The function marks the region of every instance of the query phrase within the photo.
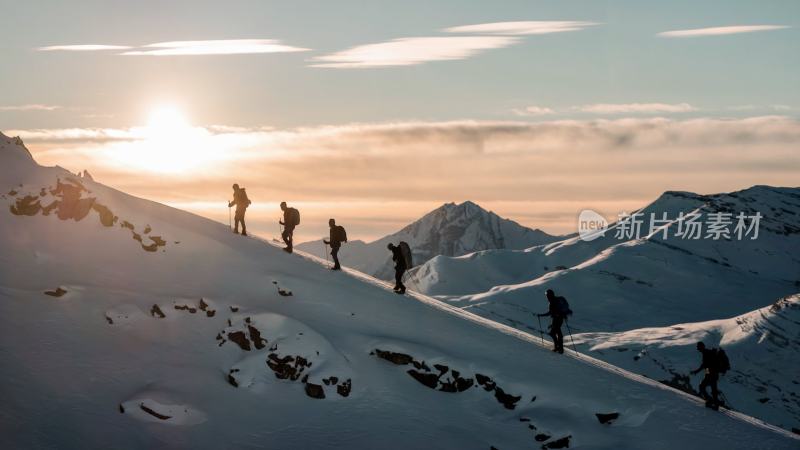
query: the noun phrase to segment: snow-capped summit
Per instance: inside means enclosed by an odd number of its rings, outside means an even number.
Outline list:
[[[457,256],[488,249],[522,249],[555,241],[557,238],[537,229],[531,229],[484,209],[470,200],[459,204],[447,203],[426,214],[421,218],[394,233],[372,242],[353,241],[343,246],[340,255],[343,264],[382,279],[393,278],[393,264],[386,249],[388,243],[408,242],[412,249],[415,265],[419,265],[438,255]],[[325,257],[323,245],[318,240],[297,245],[298,248],[321,257]]]

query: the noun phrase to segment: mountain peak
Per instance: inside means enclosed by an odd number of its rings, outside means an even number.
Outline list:
[[[16,154],[25,155],[30,161],[34,160],[31,153],[24,144],[20,136],[10,137],[1,132],[0,133],[0,156],[3,156],[7,154]]]

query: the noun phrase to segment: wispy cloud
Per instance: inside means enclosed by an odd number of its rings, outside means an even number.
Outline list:
[[[667,31],[656,34],[662,37],[687,37],[714,36],[766,31],[790,28],[789,26],[783,25],[740,25],[738,26],[729,26],[702,28],[697,29],[677,30]]]
[[[310,49],[291,46],[283,44],[278,40],[270,39],[233,39],[231,40],[213,40],[179,41],[162,42],[146,45],[143,49],[124,52],[121,55],[154,56],[199,55],[224,55],[270,53],[295,52],[309,51]]]
[[[275,39],[229,39],[227,40],[201,40],[160,42],[137,47],[131,46],[89,44],[81,45],[58,45],[36,48],[40,51],[92,51],[129,50],[118,54],[123,55],[148,56],[209,55],[224,55],[270,53],[296,52],[309,51],[310,49],[286,45]]]
[[[0,111],[52,111],[56,110],[61,109],[61,106],[54,105],[38,104],[26,104],[22,105],[14,105],[0,106]]]
[[[548,107],[544,107],[532,105],[522,108],[513,109],[514,113],[519,116],[538,116],[555,114],[557,112],[555,110]]]
[[[395,39],[387,42],[363,45],[358,46],[328,55],[313,58],[314,63],[311,67],[342,68],[360,68],[414,65],[432,61],[453,60],[465,59],[486,50],[507,47],[519,42],[520,38],[505,36],[464,36],[454,37],[415,37]]]
[[[484,34],[507,35],[529,35],[546,34],[573,31],[578,31],[598,24],[594,22],[580,21],[512,21],[510,22],[499,22],[469,25],[452,27],[444,29],[443,31],[453,33],[467,33]]]
[[[123,50],[133,48],[129,46],[112,45],[90,44],[82,44],[78,45],[58,45],[39,47],[35,50],[42,51],[96,51],[119,50]]]
[[[646,113],[682,113],[695,111],[697,109],[688,103],[669,104],[661,103],[627,103],[623,104],[591,104],[574,107],[574,109],[582,112],[598,114],[615,114]]]

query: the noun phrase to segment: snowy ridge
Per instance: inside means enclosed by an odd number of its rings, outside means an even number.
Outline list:
[[[301,255],[288,255],[273,245],[235,235],[225,225],[128,195],[58,168],[21,167],[3,147],[0,151],[0,347],[0,394],[3,398],[0,444],[3,448],[83,448],[87,441],[110,448],[151,448],[169,445],[188,448],[275,447],[295,449],[320,448],[556,448],[563,446],[590,448],[711,448],[796,448],[796,438],[744,417],[715,413],[664,387],[635,381],[623,371],[586,358],[563,357],[533,344],[536,338],[424,297],[395,295],[383,282],[357,272],[335,273]],[[619,418],[604,426],[595,415],[617,413]],[[150,242],[165,242],[150,251]]]
[[[732,371],[721,379],[720,388],[733,407],[750,412],[788,429],[800,421],[800,389],[792,374],[796,374],[798,357],[800,357],[800,295],[794,295],[779,300],[771,305],[734,318],[695,323],[681,324],[659,328],[646,328],[616,333],[587,333],[575,335],[575,343],[585,351],[590,351],[613,363],[693,393],[695,389],[687,382],[692,378],[688,372],[698,365],[694,348],[697,341],[703,341],[712,346],[721,346],[732,359]]]
[[[450,304],[523,330],[535,331],[540,329],[534,314],[545,310],[543,295],[548,287],[567,297],[576,313],[571,324],[574,333],[606,333],[599,336],[611,336],[618,332],[716,320],[721,318],[745,315],[772,303],[775,299],[798,293],[800,285],[800,189],[756,186],[739,192],[706,196],[681,192],[667,192],[643,210],[646,214],[666,212],[673,219],[680,212],[726,212],[753,214],[759,211],[763,216],[758,240],[682,240],[671,235],[665,240],[658,230],[639,239],[619,240],[614,237],[615,223],[605,236],[589,243],[573,237],[557,242],[520,251],[487,251],[456,258],[434,258],[415,272],[410,283]],[[794,413],[796,399],[787,399],[784,409],[779,403],[753,404],[752,398],[764,399],[763,386],[751,383],[749,392],[740,394],[748,401],[732,403],[747,412],[791,428],[798,428],[800,420]],[[763,352],[762,358],[751,357],[740,362],[740,369],[759,371],[762,360],[773,353],[764,346],[752,348],[753,353]],[[643,365],[631,366],[615,352],[597,353],[600,358],[634,369]],[[792,381],[791,370],[771,378],[775,384],[785,386]],[[691,348],[674,357],[692,361],[694,353]],[[675,221],[664,226],[674,230]],[[664,380],[663,371],[656,375]]]
[[[419,265],[438,255],[457,256],[488,249],[522,249],[556,240],[557,238],[537,229],[533,230],[508,219],[504,219],[472,202],[467,201],[460,204],[448,203],[430,212],[397,232],[372,242],[354,241],[344,245],[340,252],[340,257],[344,264],[382,279],[393,279],[393,265],[386,247],[388,243],[408,242],[412,249],[415,265]],[[323,243],[318,240],[297,245],[299,249],[325,258]]]
[[[521,340],[547,350],[552,349],[552,344],[532,334],[490,319],[471,313],[464,309],[456,307],[419,292],[408,290],[406,295],[430,307]],[[625,378],[653,387],[671,392],[698,406],[704,405],[704,401],[695,395],[617,366],[583,353],[576,352],[568,345],[563,356],[570,358]],[[785,429],[741,412],[723,408],[719,411],[728,416],[752,424],[800,441],[800,436]],[[343,268],[343,272],[361,281],[388,289],[392,288],[393,284],[376,278],[351,268]],[[328,262],[320,257],[300,251],[295,251],[299,256],[322,265],[328,266]],[[576,344],[587,344],[593,341],[593,337],[601,334],[574,335]],[[596,339],[600,343],[593,350],[610,347],[605,339]],[[799,309],[800,297],[794,297],[790,308]],[[757,311],[748,315],[751,320],[757,315],[762,318],[765,311]],[[623,336],[612,339],[621,346],[626,342]],[[267,244],[280,247],[277,243],[255,237]],[[692,336],[689,343],[693,346],[698,341]],[[718,321],[724,323],[729,328],[733,327],[729,321]],[[730,319],[738,324],[743,318]],[[647,333],[652,330],[636,330]],[[773,310],[775,306],[764,309]],[[730,343],[723,340],[722,345]]]

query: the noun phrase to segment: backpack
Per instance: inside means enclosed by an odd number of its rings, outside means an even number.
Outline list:
[[[721,348],[718,348],[715,353],[715,363],[718,374],[724,375],[727,371],[731,369],[730,362],[725,351]]]
[[[406,265],[406,269],[410,269],[413,265],[412,253],[409,244],[404,241],[401,241],[398,246],[399,246],[402,255],[405,261]]]
[[[557,296],[554,301],[554,309],[556,314],[561,317],[565,318],[572,315],[573,311],[570,309],[569,304],[566,298],[561,296]]]
[[[291,221],[292,225],[296,226],[300,224],[300,215],[299,211],[295,208],[292,207],[287,209],[288,215],[288,219]]]
[[[240,188],[241,195],[244,202],[245,206],[249,206],[252,202],[249,199],[244,188],[242,188],[241,190]]]
[[[347,242],[347,236],[345,228],[342,226],[335,226],[333,229],[332,238],[337,241],[340,242]]]

